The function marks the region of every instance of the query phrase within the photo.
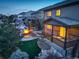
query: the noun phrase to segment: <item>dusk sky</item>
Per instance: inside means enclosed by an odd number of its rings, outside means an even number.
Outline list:
[[[41,8],[51,5],[55,4],[64,0],[0,0],[0,13],[5,14],[16,14],[22,12],[26,12],[31,10],[35,11]]]

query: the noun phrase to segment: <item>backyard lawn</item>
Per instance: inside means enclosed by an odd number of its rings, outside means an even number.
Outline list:
[[[19,46],[19,48],[23,51],[27,52],[29,55],[29,59],[34,59],[35,55],[36,57],[40,51],[40,49],[37,44],[37,39],[33,39],[35,40],[25,41],[20,41]]]

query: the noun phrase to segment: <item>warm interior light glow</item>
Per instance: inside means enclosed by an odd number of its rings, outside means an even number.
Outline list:
[[[52,25],[47,25],[47,29],[52,29]]]
[[[61,11],[62,10],[58,9],[56,11],[56,16],[60,16],[61,15]]]
[[[52,16],[52,11],[48,11],[47,14],[47,16]]]
[[[24,29],[23,32],[23,34],[29,34],[30,32],[30,30],[28,29]]]
[[[65,31],[66,31],[64,27],[60,27],[60,35],[61,37],[65,37]]]

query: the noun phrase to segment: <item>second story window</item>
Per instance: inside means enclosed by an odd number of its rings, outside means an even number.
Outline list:
[[[47,11],[47,16],[52,16],[52,11]]]
[[[56,11],[56,16],[61,16],[61,11],[62,10],[58,9]]]

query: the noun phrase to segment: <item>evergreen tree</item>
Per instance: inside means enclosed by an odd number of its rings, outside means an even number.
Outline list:
[[[19,35],[19,33],[15,27],[14,24],[13,26],[9,20],[11,20],[7,17],[6,16],[7,21],[6,21],[2,24],[0,26],[0,55],[7,59],[9,57],[12,52],[16,50],[16,41],[17,41],[19,37],[18,33]],[[4,18],[4,20],[5,20],[5,19]]]

